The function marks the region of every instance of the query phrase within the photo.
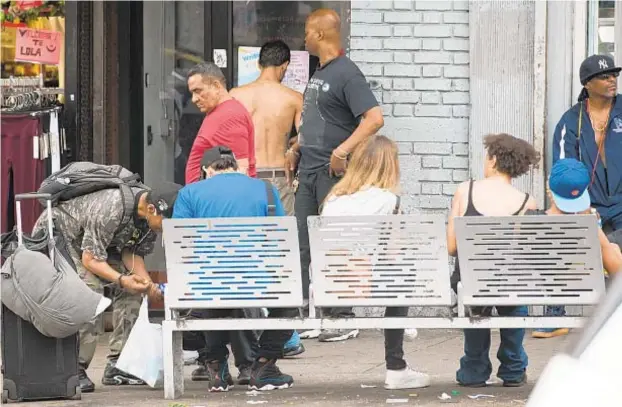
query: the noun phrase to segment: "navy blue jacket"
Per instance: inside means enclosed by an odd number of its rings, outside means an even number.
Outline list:
[[[592,205],[601,215],[603,222],[612,222],[615,229],[622,228],[622,95],[617,95],[607,128],[604,151],[606,155],[606,170],[600,157],[593,172],[598,150],[592,125],[584,101],[580,137],[578,137],[579,114],[581,109],[581,103],[576,104],[563,115],[555,130],[553,144],[553,163],[562,158],[574,158],[583,162],[594,176],[592,185],[589,189]]]

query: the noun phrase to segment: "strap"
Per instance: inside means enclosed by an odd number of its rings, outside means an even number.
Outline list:
[[[527,193],[526,192],[524,200],[521,206],[512,216],[519,215],[522,210],[523,210],[529,199],[529,194]]]
[[[396,203],[393,212],[393,214],[398,214],[400,213],[400,209],[401,197],[398,195],[396,195]]]
[[[134,213],[135,199],[134,195],[130,186],[123,184],[119,184],[119,189],[121,193],[123,210],[123,214],[121,222],[115,233],[115,235],[121,231],[131,220]]]
[[[580,110],[578,123],[577,140],[577,154],[579,158],[579,161],[582,161],[581,157],[581,153],[580,142],[582,125],[583,107],[583,101],[581,101],[580,104]]]
[[[269,181],[265,179],[261,179],[264,183],[266,190],[267,200],[268,216],[276,216],[276,208],[273,190],[273,187],[270,181]]]

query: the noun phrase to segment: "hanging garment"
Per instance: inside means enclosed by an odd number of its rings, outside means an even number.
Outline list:
[[[17,114],[13,115],[3,114],[1,119],[0,132],[0,150],[2,151],[0,164],[1,214],[0,225],[2,234],[14,228],[14,221],[9,218],[9,208],[14,208],[14,202],[8,198],[17,194],[37,191],[41,183],[45,178],[45,162],[39,159],[40,154],[38,138],[41,133],[39,118],[24,114]],[[24,202],[22,210],[22,221],[25,232],[31,230],[43,209],[39,202],[33,200]],[[13,190],[8,189],[13,185]]]

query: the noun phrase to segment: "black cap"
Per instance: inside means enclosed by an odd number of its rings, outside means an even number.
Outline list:
[[[201,161],[201,167],[208,167],[225,156],[229,156],[235,159],[235,155],[233,153],[231,149],[225,146],[217,146],[205,151]]]
[[[580,66],[580,80],[582,85],[584,85],[596,76],[605,73],[621,72],[622,68],[620,67],[616,67],[613,58],[607,55],[592,55],[585,59]]]
[[[178,184],[170,182],[163,182],[149,192],[148,201],[154,205],[158,214],[168,218],[172,218],[174,204],[177,197],[178,193],[182,186]]]

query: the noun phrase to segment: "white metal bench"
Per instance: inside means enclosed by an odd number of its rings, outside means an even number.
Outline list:
[[[592,215],[578,216],[559,215],[555,216],[463,217],[456,219],[456,230],[461,277],[458,296],[459,316],[465,317],[465,307],[479,306],[590,305],[596,305],[605,291],[604,278],[596,217]],[[551,327],[580,327],[584,324],[585,317],[531,317],[526,318],[508,317],[494,317],[498,327],[513,327],[504,322],[519,321],[519,327],[528,328]]]
[[[451,297],[444,217],[440,215],[390,215],[358,217],[308,217],[312,261],[309,306],[309,318],[210,319],[198,320],[181,320],[178,310],[192,308],[240,308],[301,307],[303,303],[296,220],[292,217],[164,220],[164,231],[168,284],[165,296],[165,319],[163,323],[164,379],[165,399],[177,398],[183,394],[182,331],[246,329],[316,329],[335,328],[382,329],[409,328],[479,328],[576,327],[582,324],[582,318],[562,317],[465,317],[464,306],[480,305],[595,304],[604,290],[600,254],[594,218],[576,216],[554,217],[550,216],[493,218],[477,217],[456,219],[456,225],[463,284],[459,290],[459,317],[375,317],[335,319],[316,317],[315,307],[451,306]],[[541,260],[537,270],[520,270],[525,276],[518,276],[511,263],[523,264],[533,257]],[[513,285],[522,278],[533,277],[529,296]],[[499,282],[485,281],[495,274],[500,274]]]
[[[165,250],[168,283],[165,292],[165,318],[163,322],[164,384],[165,399],[180,398],[184,390],[182,331],[228,330],[235,329],[278,329],[282,327],[296,328],[292,322],[279,324],[275,319],[217,319],[187,320],[179,318],[179,310],[185,309],[218,308],[231,309],[242,308],[299,307],[303,306],[299,248],[296,221],[295,217],[267,217],[263,218],[172,219],[163,221],[163,239]]]

